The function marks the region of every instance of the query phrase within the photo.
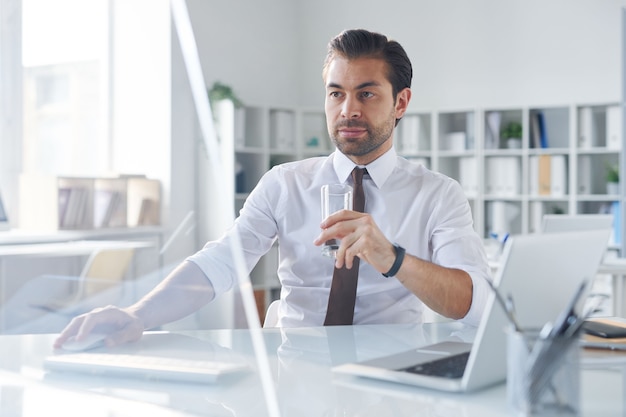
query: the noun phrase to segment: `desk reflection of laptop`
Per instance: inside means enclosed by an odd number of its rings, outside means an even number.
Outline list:
[[[514,300],[517,318],[523,328],[541,328],[546,322],[553,321],[566,306],[583,281],[594,277],[606,249],[610,230],[590,231],[512,236],[506,243],[502,257],[502,263],[494,278],[494,283],[505,296],[511,294]],[[501,307],[496,303],[494,293],[490,295],[473,344],[452,341],[421,347],[397,354],[366,361],[341,365],[332,369],[336,373],[385,380],[445,391],[470,391],[504,381],[506,374],[506,339],[505,330],[509,324]]]

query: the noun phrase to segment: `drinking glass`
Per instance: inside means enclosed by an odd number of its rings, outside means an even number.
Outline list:
[[[346,184],[326,184],[321,187],[321,213],[322,219],[325,219],[332,214],[343,209],[352,210],[353,190],[351,186]],[[322,255],[335,258],[340,243],[339,239],[331,239],[326,241],[322,247]]]

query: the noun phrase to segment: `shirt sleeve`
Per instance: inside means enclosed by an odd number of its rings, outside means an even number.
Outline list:
[[[274,211],[281,194],[279,187],[271,187],[267,184],[276,184],[278,180],[270,178],[277,175],[276,170],[270,170],[263,177],[253,191],[248,197],[235,222],[219,239],[209,242],[199,251],[187,258],[187,260],[195,263],[208,278],[214,289],[216,297],[233,288],[236,284],[238,275],[235,261],[239,259],[243,260],[241,267],[247,277],[261,257],[269,251],[276,238],[277,230]],[[238,257],[233,255],[233,251],[238,248],[242,249],[242,256]]]
[[[472,213],[469,203],[460,186],[457,182],[450,180],[442,197],[438,208],[437,223],[434,227],[432,238],[433,252],[433,262],[446,267],[461,269],[470,275],[473,287],[472,296],[472,301],[469,311],[461,321],[474,326],[478,325],[484,312],[489,290],[487,279],[491,279],[491,272],[482,240],[474,229]]]

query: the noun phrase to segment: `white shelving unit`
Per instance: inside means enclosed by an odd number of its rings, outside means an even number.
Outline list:
[[[470,203],[477,232],[486,239],[493,233],[525,234],[536,231],[544,213],[579,214],[615,210],[615,204],[624,198],[620,194],[607,194],[605,179],[607,165],[623,165],[621,140],[614,141],[611,135],[621,135],[621,103],[572,104],[541,107],[525,106],[500,108],[409,111],[399,125],[394,140],[399,154],[458,180],[464,189]],[[320,109],[280,109],[257,107],[247,107],[240,112],[237,131],[243,132],[234,147],[235,165],[243,169],[235,195],[235,214],[239,212],[247,196],[264,173],[273,165],[317,155],[327,155],[332,148],[327,132],[324,111]],[[279,284],[275,273],[277,252],[273,250],[257,266],[251,276],[256,289],[266,290],[266,305],[278,296]],[[500,138],[500,130],[510,122],[520,123],[523,136],[514,148]]]
[[[466,193],[473,211],[476,230],[485,238],[492,232],[504,232],[520,234],[535,232],[544,213],[595,213],[614,209],[613,203],[620,200],[621,195],[607,193],[605,177],[607,165],[620,166],[622,147],[621,141],[610,140],[612,127],[621,123],[613,120],[620,107],[618,103],[603,103],[594,105],[580,104],[562,106],[479,109],[452,111],[410,112],[400,124],[396,136],[396,145],[399,153],[411,159],[418,158],[432,169],[443,173],[459,181]],[[510,149],[499,137],[499,130],[511,121],[522,125],[521,145]],[[420,117],[426,126],[419,137],[410,142],[406,137],[406,130],[415,131],[412,123],[403,124],[412,117]],[[542,115],[546,144],[542,147],[540,138],[535,140],[537,115]],[[417,143],[428,143],[429,138],[432,145],[415,151],[411,148]],[[495,124],[498,135],[492,134]]]
[[[160,226],[161,206],[161,185],[159,181],[141,176],[95,177],[68,177],[24,174],[20,178],[20,229],[39,231],[81,230],[121,228],[132,228],[140,226]]]

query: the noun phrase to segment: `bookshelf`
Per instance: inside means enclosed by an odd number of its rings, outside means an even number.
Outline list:
[[[96,178],[64,177],[25,174],[20,177],[20,229],[39,231],[80,230],[126,228],[142,226],[155,226],[160,224],[161,187],[159,181],[139,176],[102,177]]]
[[[399,154],[458,180],[465,192],[471,205],[476,231],[487,240],[493,233],[527,234],[537,231],[544,213],[580,214],[619,211],[615,205],[624,198],[619,193],[607,192],[605,177],[606,167],[623,164],[621,104],[608,102],[591,104],[586,103],[549,106],[531,106],[453,109],[449,110],[410,110],[398,126],[394,141]],[[235,143],[235,162],[243,171],[246,186],[238,187],[235,197],[236,214],[262,175],[273,165],[312,156],[329,154],[332,146],[328,137],[323,108],[277,109],[258,107],[247,107],[240,112],[241,120],[234,122],[244,138]],[[266,306],[277,297],[280,286],[276,274],[277,247],[260,261],[252,273],[253,286],[260,291],[265,291]],[[521,138],[517,141],[501,141],[501,129],[512,122],[521,125]],[[617,249],[621,232],[616,232],[614,243]]]
[[[328,154],[330,148],[324,113],[316,109],[298,109],[252,106],[236,109],[231,101],[212,103],[220,143],[233,143],[234,199],[235,216],[239,213],[248,195],[256,185],[260,179],[272,166],[312,156]],[[278,248],[276,244],[259,262],[250,274],[260,312],[264,312],[271,302],[279,297],[280,285],[277,275],[278,261]]]

